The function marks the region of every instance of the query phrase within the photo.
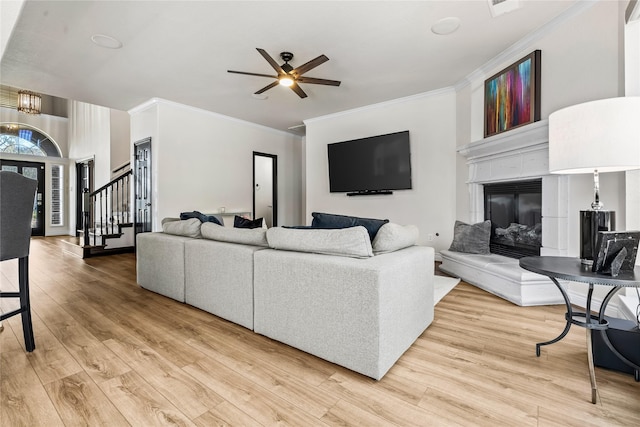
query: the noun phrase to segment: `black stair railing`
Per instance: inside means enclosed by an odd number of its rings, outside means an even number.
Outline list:
[[[110,181],[109,183],[90,193],[85,193],[83,210],[84,222],[84,246],[92,245],[97,247],[97,236],[100,235],[100,244],[104,244],[102,236],[111,234],[112,235],[120,233],[121,225],[130,223],[132,220],[132,215],[130,209],[130,184],[132,171],[128,170]],[[90,239],[90,233],[93,229],[93,243]]]

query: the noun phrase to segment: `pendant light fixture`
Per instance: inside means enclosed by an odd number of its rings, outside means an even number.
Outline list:
[[[22,90],[18,92],[18,101],[17,108],[19,112],[30,114],[41,114],[41,96],[38,94],[30,91]]]

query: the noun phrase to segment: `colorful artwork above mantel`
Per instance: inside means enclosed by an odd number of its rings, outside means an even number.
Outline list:
[[[540,78],[541,50],[535,51],[494,75],[485,81],[484,115],[485,119],[484,130],[484,138],[524,125],[540,120]]]

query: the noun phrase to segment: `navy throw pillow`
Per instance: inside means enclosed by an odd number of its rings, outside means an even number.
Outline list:
[[[261,228],[263,223],[263,218],[259,218],[254,220],[250,220],[236,215],[234,218],[234,228],[247,228],[252,229],[257,228]]]
[[[381,226],[390,221],[387,219],[383,220],[379,219],[365,218],[316,212],[312,212],[312,216],[313,218],[311,226],[313,228],[327,228],[331,229],[346,228],[358,226],[364,226],[367,230],[372,242],[374,238]]]
[[[223,223],[216,217],[212,215],[208,216],[197,211],[190,212],[184,212],[180,214],[180,219],[183,220],[194,218],[198,218],[202,222],[212,222],[219,225],[223,226]]]

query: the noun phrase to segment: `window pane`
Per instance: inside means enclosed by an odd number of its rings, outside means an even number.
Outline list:
[[[52,191],[51,212],[51,225],[59,226],[63,225],[63,188],[64,184],[63,175],[63,165],[52,165],[52,174],[51,187]]]

